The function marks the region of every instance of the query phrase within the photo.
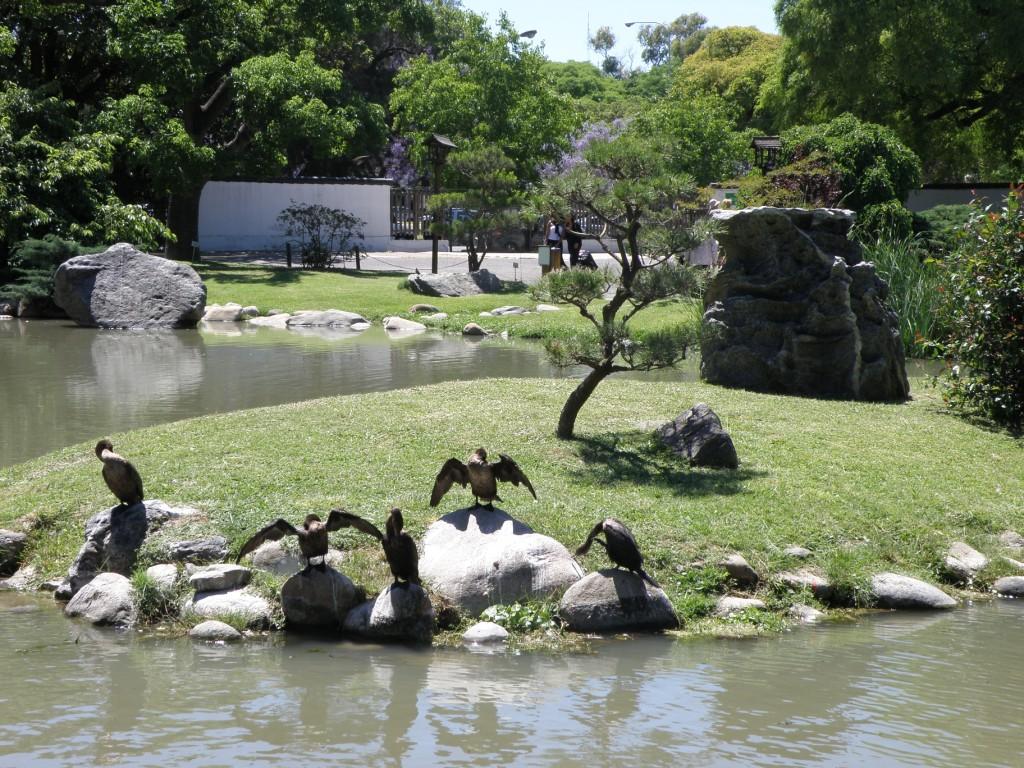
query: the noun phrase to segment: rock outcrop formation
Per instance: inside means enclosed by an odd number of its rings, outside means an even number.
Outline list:
[[[542,599],[567,588],[583,576],[583,570],[562,544],[547,536],[536,533],[528,526],[499,509],[459,509],[443,517],[428,528],[421,542],[419,568],[420,576],[433,592],[466,613],[475,616],[491,605],[509,603],[522,599]]]
[[[189,265],[144,253],[125,243],[118,243],[102,253],[75,257],[61,264],[55,274],[55,302],[80,326],[114,328],[171,328],[194,327],[203,316],[206,299],[206,289],[199,276]]]
[[[897,316],[886,304],[888,288],[871,263],[862,260],[860,246],[846,237],[854,221],[853,212],[833,209],[808,210],[765,207],[712,213],[725,229],[718,237],[726,255],[725,264],[706,292],[701,364],[702,375],[708,382],[763,392],[872,401],[904,401],[909,391]]]

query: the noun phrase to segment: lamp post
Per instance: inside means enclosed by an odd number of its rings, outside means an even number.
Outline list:
[[[531,39],[535,37],[537,33],[537,29],[532,29],[519,33],[518,37],[522,38]]]
[[[456,145],[448,137],[433,133],[428,142],[428,154],[433,168],[432,191],[434,195],[440,193],[440,177],[447,155]],[[436,275],[438,271],[438,234],[437,221],[432,221],[432,250],[431,273]]]
[[[637,24],[644,25],[654,25],[659,24],[662,22],[652,21],[631,21],[625,23],[625,27],[630,27]]]

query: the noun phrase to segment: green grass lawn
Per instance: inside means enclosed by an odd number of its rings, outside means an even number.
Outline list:
[[[455,488],[436,511],[427,506],[434,475],[448,456],[463,457],[478,445],[513,455],[532,480],[540,501],[534,502],[522,488],[503,491],[507,512],[574,549],[598,519],[611,514],[632,527],[654,574],[688,620],[705,614],[721,584],[720,572],[702,566],[735,549],[766,575],[797,564],[785,559],[782,548],[802,544],[814,553],[808,564],[855,588],[872,572],[890,569],[935,580],[942,553],[951,541],[963,539],[994,558],[988,577],[1001,574],[995,536],[1006,528],[1024,529],[1024,444],[947,414],[932,393],[916,391],[914,401],[899,406],[762,395],[703,384],[653,383],[612,378],[600,387],[580,415],[577,441],[558,441],[553,434],[557,413],[574,382],[562,380],[486,380],[327,399],[199,418],[112,436],[115,446],[140,468],[149,497],[200,507],[207,517],[175,537],[217,531],[229,537],[236,548],[248,533],[281,515],[297,522],[309,511],[323,513],[337,505],[380,522],[393,504],[406,510],[407,527],[417,536],[440,515],[471,502],[470,494]],[[83,521],[112,503],[91,445],[79,444],[0,472],[0,527],[34,521],[28,557],[47,577],[63,574],[81,543]],[[711,404],[733,436],[742,464],[738,471],[689,469],[651,439],[653,428],[700,401]],[[334,540],[353,554],[345,570],[373,593],[391,582],[375,541],[343,530]],[[764,588],[770,607],[780,608],[793,599]],[[597,547],[584,561],[589,570],[606,564]]]
[[[591,326],[573,307],[567,306],[560,312],[533,313],[528,315],[481,318],[478,314],[504,305],[516,305],[531,309],[538,303],[522,287],[498,294],[451,298],[421,296],[403,288],[407,275],[394,273],[343,271],[317,271],[241,265],[209,263],[195,265],[208,289],[207,304],[235,302],[244,306],[255,305],[264,313],[273,308],[285,311],[337,309],[356,312],[375,322],[380,322],[384,317],[398,315],[415,318],[437,329],[459,332],[468,322],[476,322],[491,332],[507,332],[511,336],[529,338],[565,336]],[[635,318],[632,325],[640,331],[651,330],[682,321],[693,322],[699,318],[699,305],[692,301],[665,301],[649,308]],[[450,316],[447,320],[429,321],[408,313],[409,308],[416,303],[432,304]]]

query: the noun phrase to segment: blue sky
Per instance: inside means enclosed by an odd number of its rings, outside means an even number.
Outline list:
[[[513,23],[521,31],[532,29],[539,31],[533,42],[543,42],[547,58],[558,61],[581,60],[599,61],[598,56],[587,48],[588,22],[591,33],[601,26],[610,26],[618,41],[614,54],[624,59],[627,65],[640,66],[642,62],[636,34],[641,25],[625,28],[627,21],[668,22],[684,13],[697,12],[705,16],[713,26],[754,26],[766,32],[777,32],[774,16],[774,0],[693,0],[683,4],[661,0],[591,0],[585,3],[561,2],[554,0],[462,0],[463,7],[484,15],[493,22],[504,9]]]

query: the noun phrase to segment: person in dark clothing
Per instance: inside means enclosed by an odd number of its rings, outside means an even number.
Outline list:
[[[565,218],[564,231],[565,240],[569,254],[569,264],[571,268],[577,266],[583,241],[583,234],[579,229],[574,216],[570,215]]]

